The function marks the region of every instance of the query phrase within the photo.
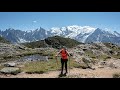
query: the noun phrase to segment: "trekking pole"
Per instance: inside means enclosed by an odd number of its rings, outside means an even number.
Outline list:
[[[69,57],[69,76],[70,74],[70,55]]]
[[[58,70],[58,65],[57,56],[56,57],[56,64],[57,62],[56,66],[57,64],[57,68]]]

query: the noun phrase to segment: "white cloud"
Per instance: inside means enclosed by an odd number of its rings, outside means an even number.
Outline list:
[[[37,21],[33,21],[33,23],[37,23]]]

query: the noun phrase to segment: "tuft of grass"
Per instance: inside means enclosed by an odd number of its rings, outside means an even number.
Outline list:
[[[120,49],[120,47],[119,46],[112,43],[104,43],[104,45],[107,45],[105,46],[109,48],[113,50],[111,51],[119,51]]]
[[[5,67],[2,65],[0,65],[0,70],[3,68]]]
[[[8,59],[13,58],[13,56],[9,56],[5,55],[7,56],[3,56],[3,59]]]
[[[117,58],[115,59],[120,59],[120,55],[112,55],[112,57]]]
[[[21,69],[20,69],[15,72],[11,72],[11,74],[16,75],[21,72]]]
[[[109,58],[111,58],[109,56],[105,55],[101,55],[97,58],[100,60],[104,60],[105,61]]]
[[[85,54],[91,58],[96,58],[96,57],[91,50],[87,50],[86,49]]]
[[[113,76],[113,78],[120,78],[120,73],[114,73]]]

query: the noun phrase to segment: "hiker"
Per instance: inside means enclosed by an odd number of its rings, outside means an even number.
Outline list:
[[[65,47],[63,47],[56,56],[58,56],[60,53],[61,57],[61,74],[60,75],[66,75],[68,72],[67,67],[68,57],[69,55]],[[67,71],[63,74],[64,64],[65,66],[65,71]]]

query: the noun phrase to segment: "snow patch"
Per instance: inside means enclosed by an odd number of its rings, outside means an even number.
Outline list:
[[[47,31],[45,31],[45,35],[48,35]]]
[[[32,30],[27,30],[29,31],[25,31],[28,33],[32,32]]]
[[[19,43],[24,43],[29,41],[24,40],[26,39],[19,38]]]
[[[51,33],[58,35],[62,34],[62,33],[61,29],[57,27],[53,27],[52,29],[51,27]]]
[[[120,34],[117,32],[115,30],[113,34],[116,35],[114,36],[120,37]]]
[[[82,42],[84,43],[87,38],[89,35],[87,35],[83,37],[81,41]]]
[[[100,40],[100,36],[99,34],[96,40],[97,40],[98,43]]]
[[[80,34],[84,35],[85,34],[92,33],[97,29],[89,26],[82,26],[84,27],[80,26],[75,25],[71,26],[67,26],[67,29],[72,32],[68,35],[66,35],[72,38],[73,38]],[[87,36],[85,38],[89,36],[87,34]]]
[[[62,31],[66,31],[66,27],[62,27],[61,29]]]

